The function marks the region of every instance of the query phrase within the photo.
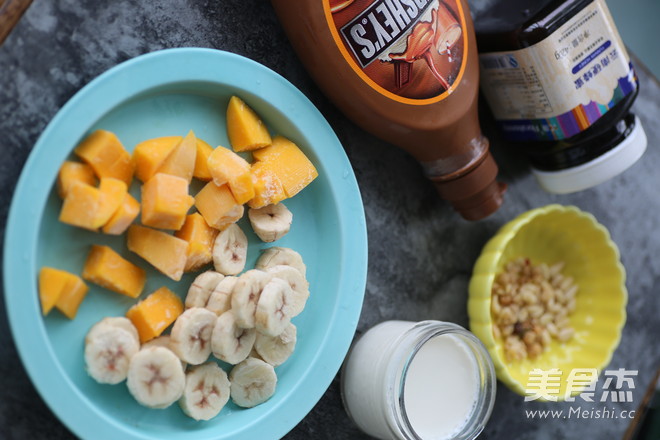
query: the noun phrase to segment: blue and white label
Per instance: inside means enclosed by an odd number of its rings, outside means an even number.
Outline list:
[[[480,54],[481,78],[481,88],[492,111],[508,138],[514,140],[558,140],[570,137],[586,129],[623,98],[637,89],[637,81],[628,56],[604,0],[595,0],[544,40],[530,47],[511,52],[495,52]]]

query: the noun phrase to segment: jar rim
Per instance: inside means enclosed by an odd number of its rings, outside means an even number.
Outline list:
[[[397,342],[397,347],[393,357],[397,358],[397,362],[391,362],[387,373],[388,389],[392,394],[388,400],[394,417],[393,421],[408,440],[424,440],[415,430],[408,416],[405,405],[404,394],[407,376],[411,363],[424,345],[434,338],[446,335],[454,335],[459,337],[466,345],[478,368],[479,382],[479,393],[474,407],[465,423],[457,434],[451,438],[455,440],[471,440],[476,438],[482,431],[490,416],[494,405],[496,389],[496,382],[494,366],[486,348],[480,340],[472,333],[461,326],[453,323],[438,321],[429,320],[419,322],[405,332]],[[413,343],[412,350],[409,343]]]

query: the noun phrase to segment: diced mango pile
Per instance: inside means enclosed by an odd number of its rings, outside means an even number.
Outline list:
[[[114,133],[104,130],[94,131],[75,148],[74,153],[81,161],[65,161],[58,174],[57,191],[63,201],[59,218],[63,223],[97,233],[126,236],[128,249],[174,281],[179,281],[184,273],[199,271],[212,262],[213,243],[219,232],[243,217],[245,204],[252,208],[260,208],[293,197],[318,176],[316,168],[295,143],[281,136],[271,137],[267,127],[255,112],[238,97],[232,96],[227,107],[227,134],[231,149],[220,146],[214,148],[193,133],[148,139],[137,144],[131,155]],[[147,278],[145,270],[107,246],[93,245],[90,250],[81,277],[58,269],[43,267],[39,276],[39,293],[44,316],[54,307],[73,320],[88,288],[83,279],[122,295],[137,299],[142,294]],[[142,342],[159,336],[183,310],[179,297],[164,286],[132,307],[126,314],[138,330]],[[141,184],[139,201],[129,192],[134,176]],[[206,183],[195,195],[189,193],[193,178]]]

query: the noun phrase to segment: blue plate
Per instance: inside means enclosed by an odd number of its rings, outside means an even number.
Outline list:
[[[161,51],[141,56],[112,68],[87,85],[64,106],[41,135],[24,168],[14,195],[5,236],[4,263],[5,298],[11,329],[22,360],[37,389],[53,411],[78,437],[99,439],[261,439],[282,437],[308,413],[331,383],[349,347],[360,315],[366,280],[367,250],[365,218],[358,187],[350,164],[335,134],[316,108],[290,83],[264,66],[237,55],[214,50],[190,48]],[[122,316],[135,301],[93,285],[72,322],[54,310],[45,319],[41,314],[37,290],[38,269],[47,265],[80,274],[91,243],[108,245],[145,269],[149,265],[126,249],[124,236],[111,237],[64,225],[57,220],[61,202],[53,186],[60,165],[83,138],[98,127],[115,132],[129,151],[140,141],[156,136],[185,135],[190,129],[212,145],[228,146],[224,114],[230,96],[238,95],[257,111],[273,133],[291,138],[305,151],[319,171],[319,177],[296,197],[285,202],[294,215],[292,231],[274,245],[290,247],[300,252],[307,264],[311,295],[304,312],[293,320],[298,329],[298,344],[292,357],[276,370],[279,379],[275,395],[268,402],[251,409],[241,409],[229,403],[214,420],[199,423],[185,416],[176,404],[162,411],[139,406],[129,394],[124,383],[117,385],[99,385],[85,373],[83,358],[84,337],[90,326],[105,316]],[[148,268],[148,280],[143,297],[164,284],[184,298],[193,274],[176,283]],[[240,224],[249,237],[248,268],[252,267],[262,249],[270,246],[257,240],[245,218]],[[131,190],[137,194],[136,182]]]

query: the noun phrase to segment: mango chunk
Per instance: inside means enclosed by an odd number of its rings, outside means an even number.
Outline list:
[[[135,253],[144,259],[164,274],[175,281],[179,281],[183,274],[187,259],[188,242],[164,232],[137,225],[131,225],[128,230],[127,244],[129,250]]]
[[[133,161],[135,165],[135,175],[140,181],[145,182],[155,175],[173,150],[183,140],[182,136],[165,136],[146,140],[137,144],[133,152]]]
[[[70,188],[64,201],[60,213],[59,220],[64,223],[94,231],[97,231],[99,227],[103,224],[98,217],[98,213],[101,206],[103,197],[100,190],[87,184],[80,182],[76,182]]]
[[[101,178],[99,189],[101,193],[101,203],[96,215],[96,222],[102,225],[106,224],[119,208],[126,197],[128,188],[125,182],[114,178]]]
[[[128,187],[130,185],[134,170],[133,162],[130,155],[123,146],[115,134],[105,130],[97,130],[87,137],[74,151],[83,161],[89,164],[99,178],[106,177],[112,177],[124,181]]]
[[[289,198],[294,196],[315,179],[318,175],[316,168],[296,144],[281,136],[276,136],[273,140],[271,145],[253,152],[254,157],[258,162],[263,162],[262,167],[277,176],[281,183],[287,197]]]
[[[48,267],[44,267],[40,270],[39,277],[39,295],[42,308],[42,312],[45,317],[53,308],[63,292],[65,287],[74,275],[68,272]]]
[[[230,100],[227,110],[227,132],[230,143],[234,151],[249,151],[264,147],[271,143],[271,138],[268,130],[256,113],[239,98],[234,95]]]
[[[146,282],[146,274],[144,270],[122,257],[108,246],[93,245],[87,258],[82,275],[84,279],[99,285],[114,292],[128,296],[132,298],[137,298],[141,293]]]
[[[212,177],[208,168],[208,157],[213,153],[213,148],[207,143],[201,139],[197,138],[196,147],[197,147],[197,151],[193,176],[198,179],[204,181],[208,181],[212,179]]]
[[[183,303],[179,297],[166,287],[162,287],[152,293],[147,297],[133,306],[127,311],[126,316],[131,321],[138,331],[140,342],[144,343],[161,335],[166,328],[175,321],[178,316],[183,312]]]
[[[140,211],[140,203],[130,194],[127,192],[122,203],[107,223],[103,226],[102,231],[106,234],[115,235],[119,235],[125,232],[133,221],[136,219]]]
[[[81,182],[92,186],[96,186],[96,178],[93,170],[89,165],[72,161],[65,161],[59,170],[57,184],[59,196],[63,199],[66,197],[71,186],[76,182]]]
[[[194,213],[187,216],[186,220],[182,228],[173,235],[188,242],[187,261],[184,270],[186,272],[195,271],[212,262],[212,252],[215,239],[219,231],[210,227],[199,213]]]
[[[80,277],[66,271],[48,267],[44,267],[40,270],[39,277],[39,294],[42,307],[42,312],[44,316],[46,315],[55,307],[66,316],[71,319],[75,318],[78,309],[88,290],[87,286]]]
[[[250,164],[237,154],[228,149],[221,147],[217,147],[209,157],[207,162],[210,173],[213,178],[213,182],[218,186],[228,184],[231,191],[237,203],[242,204],[250,200],[254,195],[253,179],[250,168]]]
[[[238,204],[243,204],[247,202],[253,198],[255,194],[254,185],[254,181],[253,177],[250,172],[250,174],[245,174],[235,180],[231,180],[228,184],[231,191]]]
[[[142,186],[142,223],[147,226],[164,229],[171,229],[176,230],[180,229],[184,222],[188,211],[192,206],[194,202],[194,198],[188,194],[188,181],[180,177],[161,173],[157,173]]]
[[[198,193],[195,197],[195,205],[197,209],[201,214],[208,225],[216,229],[222,229],[228,225],[237,221],[243,216],[244,210],[243,205],[237,203],[228,185],[217,186],[213,182],[209,182]]]
[[[251,170],[255,180],[254,187],[255,195],[248,203],[249,207],[257,209],[271,204],[275,204],[287,198],[283,186],[276,174],[262,162],[257,161],[252,166]]]
[[[70,319],[74,319],[81,304],[89,289],[88,287],[81,278],[75,275],[71,274],[71,278],[65,287],[62,293],[59,297],[55,305],[58,310]]]
[[[193,176],[195,165],[197,149],[197,143],[196,138],[192,130],[175,146],[173,151],[169,155],[158,169],[157,173],[162,173],[180,177],[184,179],[190,184]]]

